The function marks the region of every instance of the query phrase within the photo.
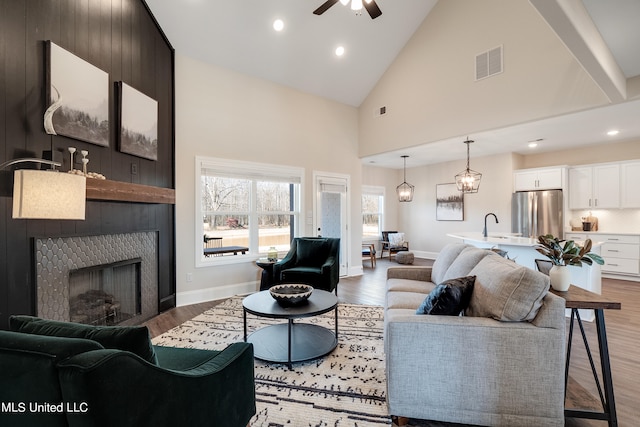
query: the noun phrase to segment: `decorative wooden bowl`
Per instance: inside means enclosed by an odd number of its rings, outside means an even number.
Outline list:
[[[299,305],[307,302],[313,291],[313,287],[305,284],[281,284],[272,286],[269,291],[272,297],[282,306],[290,306]]]

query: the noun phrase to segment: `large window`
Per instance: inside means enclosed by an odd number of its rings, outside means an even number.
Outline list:
[[[196,228],[199,264],[204,265],[242,260],[266,254],[271,247],[275,247],[280,253],[287,252],[292,238],[297,235],[300,215],[300,190],[303,173],[302,169],[272,165],[207,158],[196,158],[196,168],[198,172],[197,199],[197,214],[200,219]]]
[[[377,240],[380,238],[383,224],[384,191],[384,187],[367,186],[363,186],[362,191],[362,220],[363,226],[362,237],[363,241]]]

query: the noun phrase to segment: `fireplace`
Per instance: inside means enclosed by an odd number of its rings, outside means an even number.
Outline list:
[[[141,314],[140,257],[110,264],[103,264],[70,271],[69,288],[70,320],[73,322],[105,326],[117,325]]]
[[[35,240],[36,279],[37,289],[37,316],[49,319],[99,325],[127,325],[138,324],[158,314],[158,269],[157,232],[130,233],[62,238],[44,238]]]

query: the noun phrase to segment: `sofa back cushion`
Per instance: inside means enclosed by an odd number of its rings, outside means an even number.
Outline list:
[[[444,281],[460,277],[468,276],[472,270],[481,260],[487,256],[499,256],[490,250],[470,246],[464,248],[451,264],[445,273],[442,279]]]
[[[488,317],[503,321],[530,321],[535,318],[542,304],[542,300],[549,290],[549,278],[543,274],[519,265],[512,261],[498,256],[486,256],[471,270],[470,275],[476,276],[473,292],[469,306],[466,311],[465,315],[480,317]]]
[[[10,327],[14,331],[30,334],[74,338],[82,338],[95,341],[108,349],[115,349],[132,352],[150,363],[157,364],[157,360],[154,349],[151,343],[148,328],[144,326],[96,326],[43,319],[31,316],[21,316],[15,315],[10,317]]]
[[[445,274],[453,262],[465,248],[469,248],[473,246],[460,243],[447,244],[439,253],[432,267],[431,280],[432,282],[437,284],[443,282]]]

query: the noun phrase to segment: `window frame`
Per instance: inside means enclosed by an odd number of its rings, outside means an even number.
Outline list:
[[[377,196],[381,198],[379,205],[380,208],[378,213],[379,217],[379,233],[381,233],[384,228],[384,219],[385,215],[384,211],[385,195],[385,187],[381,186],[363,185],[361,189],[361,205],[363,196]],[[376,242],[380,240],[380,234],[375,238],[369,236],[365,236],[362,230],[362,242]],[[365,213],[363,209],[361,213],[362,217],[361,220],[364,227],[364,217]]]
[[[281,212],[265,212],[257,210],[257,182],[270,180],[297,184],[294,188],[294,208],[290,215],[294,215],[293,237],[299,236],[302,229],[302,220],[301,207],[304,206],[303,200],[304,178],[305,172],[304,168],[289,166],[200,156],[196,156],[195,165],[195,268],[252,262],[267,254],[258,252],[259,230],[257,223],[257,216],[267,214],[276,214]],[[203,218],[205,214],[202,209],[202,176],[205,169],[214,170],[224,176],[233,177],[250,180],[249,233],[249,251],[244,255],[240,254],[214,257],[204,257],[203,250],[203,243],[204,227]]]

